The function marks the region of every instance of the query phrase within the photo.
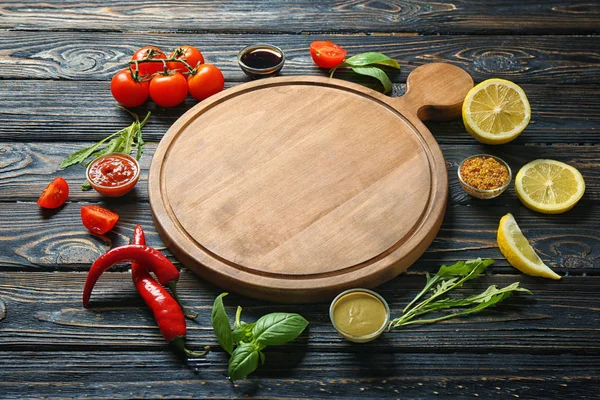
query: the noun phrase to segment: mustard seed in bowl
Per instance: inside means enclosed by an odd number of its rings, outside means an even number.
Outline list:
[[[464,190],[472,196],[479,198],[486,199],[495,197],[502,193],[508,186],[512,177],[510,168],[504,161],[494,156],[480,154],[469,157],[463,161],[459,167],[458,174],[459,180]]]

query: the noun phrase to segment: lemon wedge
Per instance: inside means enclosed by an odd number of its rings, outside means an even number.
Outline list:
[[[528,163],[519,170],[515,180],[515,188],[517,196],[525,206],[535,211],[548,214],[556,214],[565,212],[573,208],[583,195],[585,190],[584,178],[577,169],[559,161],[544,159],[538,159]]]
[[[529,102],[523,90],[513,82],[501,79],[489,79],[477,85],[468,92],[463,103],[462,114],[466,130],[478,141],[485,144],[504,144],[516,138],[527,126],[530,120],[531,112]]]
[[[501,252],[510,264],[514,267],[527,275],[533,276],[537,276],[554,279],[560,279],[562,278],[543,263],[521,231],[512,214],[509,213],[501,218],[497,234],[497,241]]]

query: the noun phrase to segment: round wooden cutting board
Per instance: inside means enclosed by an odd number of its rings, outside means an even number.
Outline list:
[[[251,82],[224,91],[190,109],[171,127],[160,143],[154,156],[149,175],[149,194],[154,221],[165,244],[184,265],[225,290],[278,302],[315,302],[332,298],[341,291],[353,287],[373,287],[397,276],[421,256],[437,234],[445,212],[448,186],[445,162],[436,141],[420,120],[459,117],[463,99],[474,81],[460,68],[445,64],[428,64],[413,71],[409,76],[407,94],[400,98],[391,98],[359,85],[335,79],[312,77],[280,77]]]

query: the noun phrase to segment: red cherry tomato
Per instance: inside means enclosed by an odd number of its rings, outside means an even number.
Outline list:
[[[91,205],[89,206],[81,206],[81,216],[83,225],[91,232],[99,234],[103,234],[111,230],[115,225],[119,217],[118,214],[99,206]]]
[[[180,46],[171,53],[169,57],[170,58],[184,59],[191,68],[195,68],[199,64],[204,64],[204,58],[201,52],[196,48],[192,46]],[[171,70],[177,71],[181,73],[188,73],[189,71],[183,63],[179,62],[169,62],[167,67]]]
[[[310,46],[310,52],[315,64],[322,68],[332,68],[340,64],[345,58],[347,53],[345,49],[338,45],[337,45],[330,41],[313,41]]]
[[[138,82],[133,78],[129,69],[125,69],[120,71],[112,78],[110,88],[113,96],[117,102],[126,107],[136,107],[142,105],[147,100],[149,93],[149,85],[147,81]]]
[[[188,81],[189,91],[192,96],[199,101],[219,92],[224,89],[224,77],[221,71],[216,66],[209,64],[203,64],[198,67],[196,74],[188,76]]]
[[[154,76],[150,82],[149,89],[150,96],[155,103],[162,107],[173,107],[178,105],[184,101],[188,93],[188,87],[186,78],[180,72],[174,72],[166,75],[160,74]]]
[[[150,54],[150,59],[166,59],[166,55],[158,48],[154,46],[146,46],[137,50],[133,55],[131,60],[141,60],[147,58]],[[139,71],[140,75],[145,76],[145,75],[149,76],[153,74],[164,70],[164,66],[162,62],[146,62],[139,64]],[[132,64],[132,69],[135,70],[135,64]]]
[[[67,182],[61,177],[56,177],[44,190],[37,201],[38,205],[44,208],[54,209],[59,207],[63,205],[66,201],[68,197],[69,193],[69,187]]]

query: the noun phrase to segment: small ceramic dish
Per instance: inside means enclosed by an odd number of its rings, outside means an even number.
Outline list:
[[[489,199],[497,197],[507,189],[512,180],[512,172],[510,166],[503,160],[495,156],[487,154],[476,154],[463,160],[459,166],[457,172],[459,181],[463,189],[470,195],[476,198],[483,199]],[[508,178],[502,186],[492,189],[486,190],[477,188],[468,184],[461,174],[462,169],[465,162],[478,157],[492,158],[502,165],[505,166],[508,172]]]
[[[265,44],[257,44],[246,47],[239,51],[237,58],[240,68],[249,76],[254,79],[269,77],[278,73],[284,65],[285,57],[283,50],[276,46]]]
[[[86,177],[88,181],[95,190],[101,194],[108,197],[120,197],[130,192],[135,186],[139,179],[141,170],[138,161],[133,157],[124,153],[110,153],[98,157],[89,164],[86,170]],[[102,181],[106,182],[113,181],[104,185]],[[130,169],[130,171],[125,170]]]
[[[361,343],[368,342],[377,338],[385,331],[390,319],[390,310],[388,305],[384,298],[378,294],[368,289],[357,288],[347,290],[339,294],[332,302],[329,311],[330,319],[334,328],[345,338],[350,341]],[[360,300],[360,296],[380,310],[366,310],[366,304],[358,305],[355,300]],[[354,320],[362,326],[367,326],[366,331],[361,333],[351,332]],[[349,313],[350,318],[346,321],[346,313]],[[380,318],[382,310],[384,314],[384,318]],[[368,318],[373,318],[374,320],[369,323]],[[373,311],[379,311],[379,316]],[[336,316],[336,311],[340,314]],[[345,328],[340,325],[346,325]],[[351,304],[354,300],[355,304]]]

